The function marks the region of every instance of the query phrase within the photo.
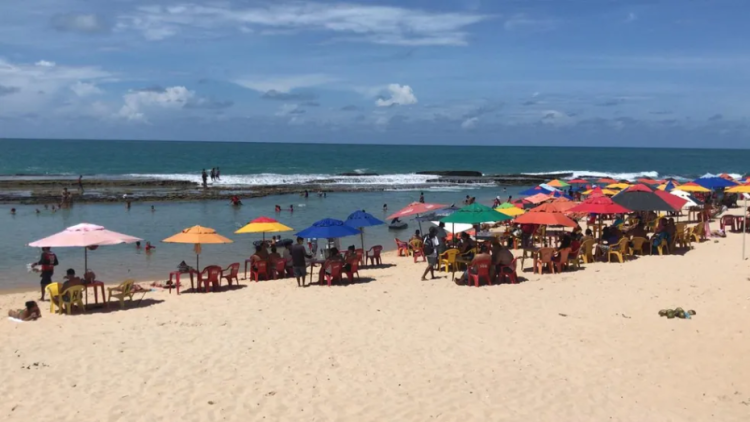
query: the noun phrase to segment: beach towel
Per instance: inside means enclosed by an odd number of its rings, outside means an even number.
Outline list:
[[[17,318],[9,317],[8,318],[8,319],[14,322],[21,323],[26,322],[22,320]]]

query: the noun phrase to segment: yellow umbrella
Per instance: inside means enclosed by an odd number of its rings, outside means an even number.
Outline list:
[[[630,187],[630,184],[626,183],[615,183],[606,186],[607,189],[616,189],[621,190]]]
[[[214,229],[197,225],[186,229],[162,241],[166,243],[173,243],[194,244],[194,250],[196,253],[196,270],[200,272],[199,261],[199,255],[201,251],[201,244],[218,244],[233,243],[232,240],[220,235],[219,236]]]
[[[509,216],[514,217],[524,214],[526,211],[515,206],[511,206],[513,207],[503,208],[500,207],[494,209],[499,212]]]
[[[265,233],[272,233],[293,231],[293,229],[287,226],[282,224],[276,220],[268,217],[260,217],[253,220],[246,225],[235,232],[236,234],[255,233],[263,233],[263,239],[265,239]]]
[[[618,193],[619,192],[609,189],[601,189],[601,193],[608,196],[612,196]],[[588,195],[590,194],[595,190],[591,189],[582,193],[584,194],[582,195]]]
[[[701,192],[705,193],[710,191],[709,189],[697,184],[692,182],[689,182],[676,187],[674,189],[679,190],[687,192]]]
[[[750,182],[745,184],[739,185],[726,189],[724,193],[750,194]],[[743,223],[743,240],[742,259],[745,260],[745,237],[747,232],[747,228]],[[747,197],[745,197],[744,204],[744,209],[747,210]],[[744,222],[747,223],[747,221]]]

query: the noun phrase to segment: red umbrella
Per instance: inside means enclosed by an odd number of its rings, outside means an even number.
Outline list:
[[[637,179],[637,182],[649,185],[655,185],[660,184],[659,181],[648,178],[641,178]]]
[[[601,214],[621,214],[631,212],[626,208],[613,202],[611,198],[604,196],[594,196],[588,198],[575,207],[569,209],[567,212],[572,213]]]
[[[661,198],[676,210],[680,210],[687,203],[687,199],[672,194],[665,191],[659,190],[655,190],[654,193]]]
[[[410,204],[406,207],[399,211],[387,217],[388,220],[404,217],[417,214],[422,214],[428,212],[448,207],[446,205],[426,203],[415,202]]]
[[[610,178],[601,178],[597,180],[597,183],[606,184],[611,184],[618,183],[618,181],[614,179]]]
[[[580,179],[573,179],[566,182],[569,184],[587,184],[589,183],[587,180],[578,178]]]
[[[558,211],[557,212],[539,211],[533,209],[528,212],[516,218],[514,222],[521,224],[527,224],[546,225],[559,226],[576,227],[577,223],[568,217]]]

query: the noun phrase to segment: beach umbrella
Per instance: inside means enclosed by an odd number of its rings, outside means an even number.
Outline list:
[[[579,204],[567,210],[570,213],[601,214],[623,214],[632,211],[627,208],[614,202],[612,199],[606,196],[592,196],[583,201]]]
[[[513,204],[509,203],[503,203],[498,207],[494,209],[499,212],[507,215],[511,217],[515,217],[523,214],[527,212]]]
[[[576,179],[568,180],[567,183],[572,185],[573,184],[584,184],[584,185],[589,183],[590,182],[584,179],[578,178]]]
[[[686,202],[683,206],[683,209],[686,208],[703,205],[703,202],[698,199],[688,192],[683,191],[675,189],[670,192],[671,195],[677,196],[686,200]]]
[[[611,178],[604,177],[597,180],[597,183],[601,184],[605,184],[605,185],[609,184],[618,183],[618,181],[612,178]]]
[[[414,215],[417,215],[417,219],[420,214],[424,214],[428,212],[434,211],[448,207],[445,205],[439,204],[427,203],[413,202],[406,207],[395,213],[387,217],[387,220],[392,220],[398,218]],[[421,225],[421,221],[417,220],[420,228],[420,233],[422,230]]]
[[[710,189],[709,189],[698,184],[693,182],[689,182],[678,186],[673,189],[687,192],[691,192],[695,193],[696,192],[705,193],[710,192]]]
[[[610,184],[605,187],[608,189],[613,189],[620,190],[625,189],[631,186],[630,184],[626,183],[613,183],[615,184]]]
[[[750,182],[745,184],[739,185],[733,187],[726,190],[727,193],[750,194]],[[744,261],[745,257],[745,250],[746,246],[745,243],[747,230],[748,228],[743,226],[743,239],[742,258]],[[744,209],[747,210],[747,197],[745,194],[744,205]]]
[[[537,186],[523,191],[519,193],[519,195],[524,196],[531,196],[539,194],[549,194],[555,191],[553,190],[555,189],[547,189],[543,187],[539,186]]]
[[[260,217],[251,221],[246,225],[235,232],[236,234],[257,233],[263,233],[263,240],[265,240],[265,233],[272,233],[293,231],[293,229],[283,224],[272,218],[266,217]]]
[[[668,181],[668,182],[661,184],[657,187],[657,189],[663,191],[670,192],[678,186],[677,184],[672,181]]]
[[[99,246],[106,246],[127,243],[134,243],[142,239],[112,231],[106,230],[104,227],[87,223],[82,223],[67,228],[61,232],[28,244],[32,247],[79,247],[84,248],[84,258],[85,266],[84,275],[87,271],[87,251],[90,249],[95,249]]]
[[[348,216],[347,220],[343,221],[347,225],[360,230],[361,245],[363,250],[365,249],[364,242],[364,228],[373,226],[382,225],[385,223],[362,210],[360,211],[356,211]]]
[[[726,173],[723,173],[718,176],[718,177],[723,178],[723,179],[735,182],[737,182],[737,180],[730,175]]]
[[[636,180],[639,184],[640,183],[648,185],[658,185],[660,182],[656,180],[648,178],[640,178]]]
[[[577,223],[562,213],[547,208],[539,209],[541,207],[537,207],[522,215],[515,218],[515,222],[519,224],[533,224],[540,225],[559,226],[576,227]]]
[[[419,222],[430,222],[439,220],[447,216],[460,209],[461,208],[453,206],[445,208],[426,214],[418,216],[416,219]]]
[[[196,253],[196,271],[200,271],[199,260],[199,256],[201,252],[203,244],[220,244],[233,243],[233,241],[217,233],[214,229],[197,225],[186,229],[166,239],[161,242],[170,243],[194,244],[194,250]]]
[[[513,219],[511,217],[497,211],[485,205],[477,203],[473,203],[462,208],[450,215],[440,220],[441,222],[446,223],[480,224],[484,223],[504,221]]]
[[[723,178],[719,177],[703,177],[695,180],[693,182],[708,189],[714,189],[725,188],[738,185],[737,183],[731,180],[727,180]]]
[[[318,239],[331,239],[345,237],[360,234],[359,230],[350,226],[346,225],[343,221],[334,219],[327,218],[316,222],[311,226],[297,233],[298,237]]]
[[[630,187],[613,196],[612,200],[616,203],[632,211],[664,211],[673,212],[681,209],[681,205],[675,208],[672,204],[653,192],[650,188],[642,184],[638,184]]]
[[[688,200],[680,196],[674,195],[668,192],[659,190],[654,190],[653,193],[658,196],[666,202],[677,210],[684,208]]]
[[[587,191],[583,192],[583,195],[596,196],[603,196],[601,195],[612,196],[618,193],[616,191],[608,189],[603,189],[599,187],[594,188]]]
[[[570,184],[558,179],[556,179],[547,183],[547,185],[553,187],[557,188],[568,187]]]
[[[526,198],[524,198],[524,201],[529,202],[527,203],[537,204],[545,201],[550,199],[551,197],[550,195],[541,193],[538,193],[538,194],[530,196]]]

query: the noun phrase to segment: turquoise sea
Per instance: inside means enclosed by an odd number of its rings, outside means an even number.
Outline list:
[[[121,204],[78,205],[56,213],[45,211],[37,215],[34,206],[0,204],[0,288],[38,287],[38,275],[26,272],[26,264],[37,260],[40,252],[26,244],[84,221],[152,241],[158,248],[149,255],[129,245],[103,247],[89,253],[89,265],[104,282],[115,282],[127,277],[143,280],[165,279],[181,260],[195,262],[191,245],[162,244],[161,240],[187,227],[198,224],[211,227],[234,240],[234,244],[204,246],[200,265],[240,263],[251,254],[252,243],[258,236],[232,234],[248,221],[262,215],[274,217],[298,231],[325,217],[343,219],[356,209],[364,209],[377,217],[384,218],[383,203],[392,212],[418,199],[419,190],[408,185],[423,183],[426,177],[413,174],[420,170],[476,170],[487,174],[569,172],[581,177],[611,176],[616,178],[663,177],[695,178],[704,174],[724,172],[743,175],[750,171],[750,150],[622,149],[604,148],[477,147],[277,144],[194,142],[67,141],[58,140],[0,140],[0,177],[78,176],[156,177],[160,178],[198,180],[201,169],[219,166],[222,171],[222,185],[263,185],[301,182],[317,178],[333,178],[340,184],[391,184],[395,189],[381,192],[333,193],[324,198],[289,195],[246,200],[240,209],[223,202],[135,203],[129,211]],[[514,195],[525,187],[479,186],[460,185],[425,190],[426,201],[445,204],[460,203],[468,193],[487,205],[496,196]],[[407,238],[418,225],[412,219],[406,231],[398,233],[381,226],[366,230],[366,245],[380,244],[392,249],[394,236]],[[61,276],[68,267],[83,271],[83,250],[56,249],[60,262],[56,275]],[[379,173],[377,177],[335,177],[342,172]],[[295,205],[295,212],[274,213],[274,204]],[[356,237],[341,241],[343,246],[360,242]],[[18,208],[15,217],[9,214],[10,207]],[[281,235],[292,238],[294,232]]]

